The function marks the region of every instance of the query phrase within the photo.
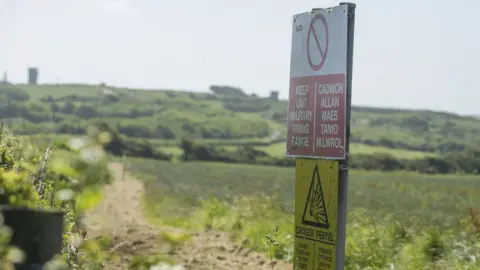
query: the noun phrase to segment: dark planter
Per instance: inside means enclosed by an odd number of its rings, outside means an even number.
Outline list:
[[[5,205],[9,204],[9,196],[6,194],[0,194],[0,207],[1,205]]]
[[[64,216],[62,212],[54,211],[49,211],[19,207],[5,206],[0,206],[0,210],[4,219],[4,224],[11,228],[13,232],[12,238],[10,244],[19,248],[25,253],[26,257],[24,263],[16,266],[16,269],[22,270],[31,269],[42,269],[38,267],[53,259],[54,255],[61,253],[64,224]]]

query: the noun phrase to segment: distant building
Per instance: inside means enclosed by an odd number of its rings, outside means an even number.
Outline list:
[[[2,81],[1,80],[0,84],[9,84],[8,79],[7,71],[4,71]]]
[[[32,67],[28,69],[28,84],[32,85],[36,85],[38,82],[38,73],[39,73],[37,68],[34,68]]]
[[[273,100],[278,101],[279,97],[279,92],[277,91],[271,91],[270,94],[270,99]]]

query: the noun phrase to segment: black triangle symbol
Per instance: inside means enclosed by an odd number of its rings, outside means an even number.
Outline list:
[[[321,228],[328,229],[329,228],[329,224],[326,206],[325,203],[318,167],[316,164],[314,170],[312,177],[307,199],[304,210],[302,221],[303,224]]]

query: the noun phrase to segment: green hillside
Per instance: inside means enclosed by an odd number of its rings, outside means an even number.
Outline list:
[[[75,134],[89,134],[77,137],[75,149],[91,146],[80,150],[79,158],[90,163],[98,154],[91,149],[102,149],[110,155],[108,160],[122,162],[122,175],[141,177],[146,186],[145,194],[138,193],[134,196],[111,196],[118,198],[143,198],[137,205],[144,205],[149,219],[163,226],[194,232],[228,232],[231,239],[245,250],[264,252],[279,260],[292,261],[293,242],[294,174],[293,166],[296,160],[284,158],[286,130],[285,125],[287,102],[247,95],[241,89],[218,86],[205,93],[115,88],[102,85],[16,85],[2,84],[0,88],[0,120],[15,132],[22,143],[22,152],[10,151],[18,164],[37,164],[39,154],[32,155],[28,143],[33,141],[42,153],[47,145],[54,146],[56,151],[48,165],[48,204],[52,204],[56,189],[64,187],[51,182],[57,179],[67,180],[78,174],[85,184],[77,186],[75,179],[68,181],[81,195],[106,183],[107,169],[106,163],[79,164],[83,171],[57,165],[57,160],[65,162],[74,151],[64,151]],[[480,196],[480,119],[440,112],[354,107],[349,184],[345,269],[479,269]],[[271,228],[279,228],[278,245],[269,248],[264,241]],[[109,245],[108,254],[112,252],[118,245]],[[4,147],[15,145],[13,137]],[[108,192],[129,188],[107,188]],[[122,209],[126,216],[133,213]],[[141,249],[131,249],[138,255]],[[83,200],[94,201],[85,195]],[[27,154],[35,158],[29,162]],[[104,130],[110,134],[106,140]]]
[[[14,85],[2,84],[0,88],[0,115],[5,123],[13,129],[16,134],[24,135],[41,134],[86,134],[89,124],[101,118],[121,134],[131,138],[147,140],[159,146],[174,145],[182,138],[186,138],[201,142],[227,146],[250,145],[271,151],[277,156],[282,154],[281,146],[286,136],[285,121],[287,102],[245,94],[241,89],[219,86],[213,87],[209,93],[197,93],[182,91],[164,91],[118,88],[101,85]],[[362,152],[386,152],[393,154],[418,157],[423,154],[436,155],[440,153],[460,151],[480,145],[480,119],[441,112],[386,109],[359,107],[354,107],[352,115],[352,150]]]

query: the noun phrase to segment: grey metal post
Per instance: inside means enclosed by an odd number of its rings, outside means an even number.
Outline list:
[[[346,113],[346,139],[345,146],[346,158],[339,162],[340,169],[339,172],[339,179],[338,222],[338,228],[336,252],[336,270],[344,270],[345,249],[346,233],[347,200],[348,188],[348,178],[349,154],[350,132],[351,110],[352,84],[353,59],[354,39],[354,30],[355,12],[356,4],[352,3],[341,2],[340,5],[347,5],[348,7],[347,54],[347,79],[346,77],[347,89],[346,104],[347,108]]]

